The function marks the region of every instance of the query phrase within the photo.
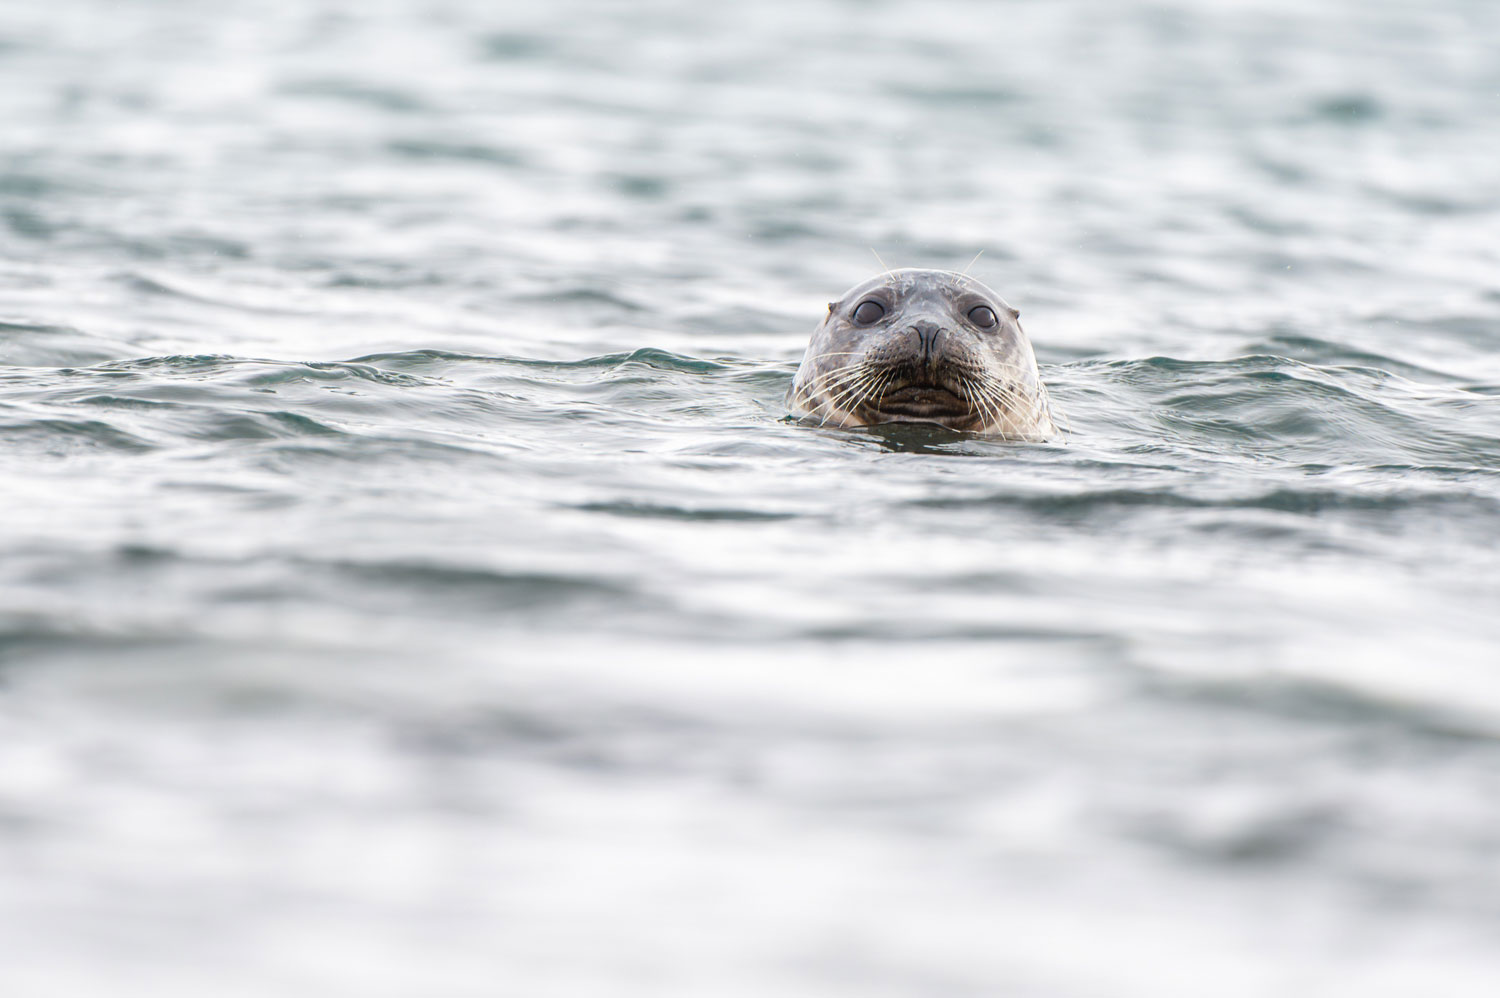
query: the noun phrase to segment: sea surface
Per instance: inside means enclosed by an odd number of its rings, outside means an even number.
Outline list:
[[[8,0],[0,9],[0,991],[9,996],[697,998],[1465,998],[1498,993],[1500,944],[1500,6],[1486,1],[759,0],[749,3],[420,0]],[[847,431],[790,422],[782,399],[824,303],[888,265],[969,269],[1020,309],[1066,433],[1027,445],[914,427]]]

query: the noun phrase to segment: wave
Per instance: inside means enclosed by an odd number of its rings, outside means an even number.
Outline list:
[[[1416,382],[1377,367],[1311,364],[1281,355],[1253,355],[1218,361],[1197,361],[1160,357],[1131,360],[1072,362],[1045,371],[1066,419],[1072,421],[1076,442],[1099,437],[1124,448],[1218,461],[1233,460],[1255,465],[1430,467],[1483,471],[1500,466],[1500,404],[1489,394],[1455,385]]]

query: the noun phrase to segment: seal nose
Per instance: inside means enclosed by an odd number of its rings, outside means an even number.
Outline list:
[[[924,320],[919,320],[912,323],[909,329],[917,338],[922,360],[924,366],[931,366],[935,360],[938,352],[938,340],[945,330],[935,322]]]

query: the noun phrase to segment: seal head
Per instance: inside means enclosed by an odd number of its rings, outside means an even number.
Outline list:
[[[1021,439],[1042,439],[1055,432],[1045,387],[1040,380],[1033,350],[1018,321],[1019,313],[979,281],[954,272],[905,268],[883,274],[854,287],[829,307],[828,314],[814,332],[787,399],[793,412],[832,426],[853,427],[896,422],[936,424],[957,430]]]

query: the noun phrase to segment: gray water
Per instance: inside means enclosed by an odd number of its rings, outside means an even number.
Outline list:
[[[635,2],[9,0],[0,12],[0,980],[5,995],[322,996],[1461,996],[1494,994],[1500,967],[1500,8],[1481,0],[1272,2]],[[1027,445],[923,429],[843,431],[788,422],[782,398],[823,304],[883,265],[965,268],[1020,307],[1067,434]]]

